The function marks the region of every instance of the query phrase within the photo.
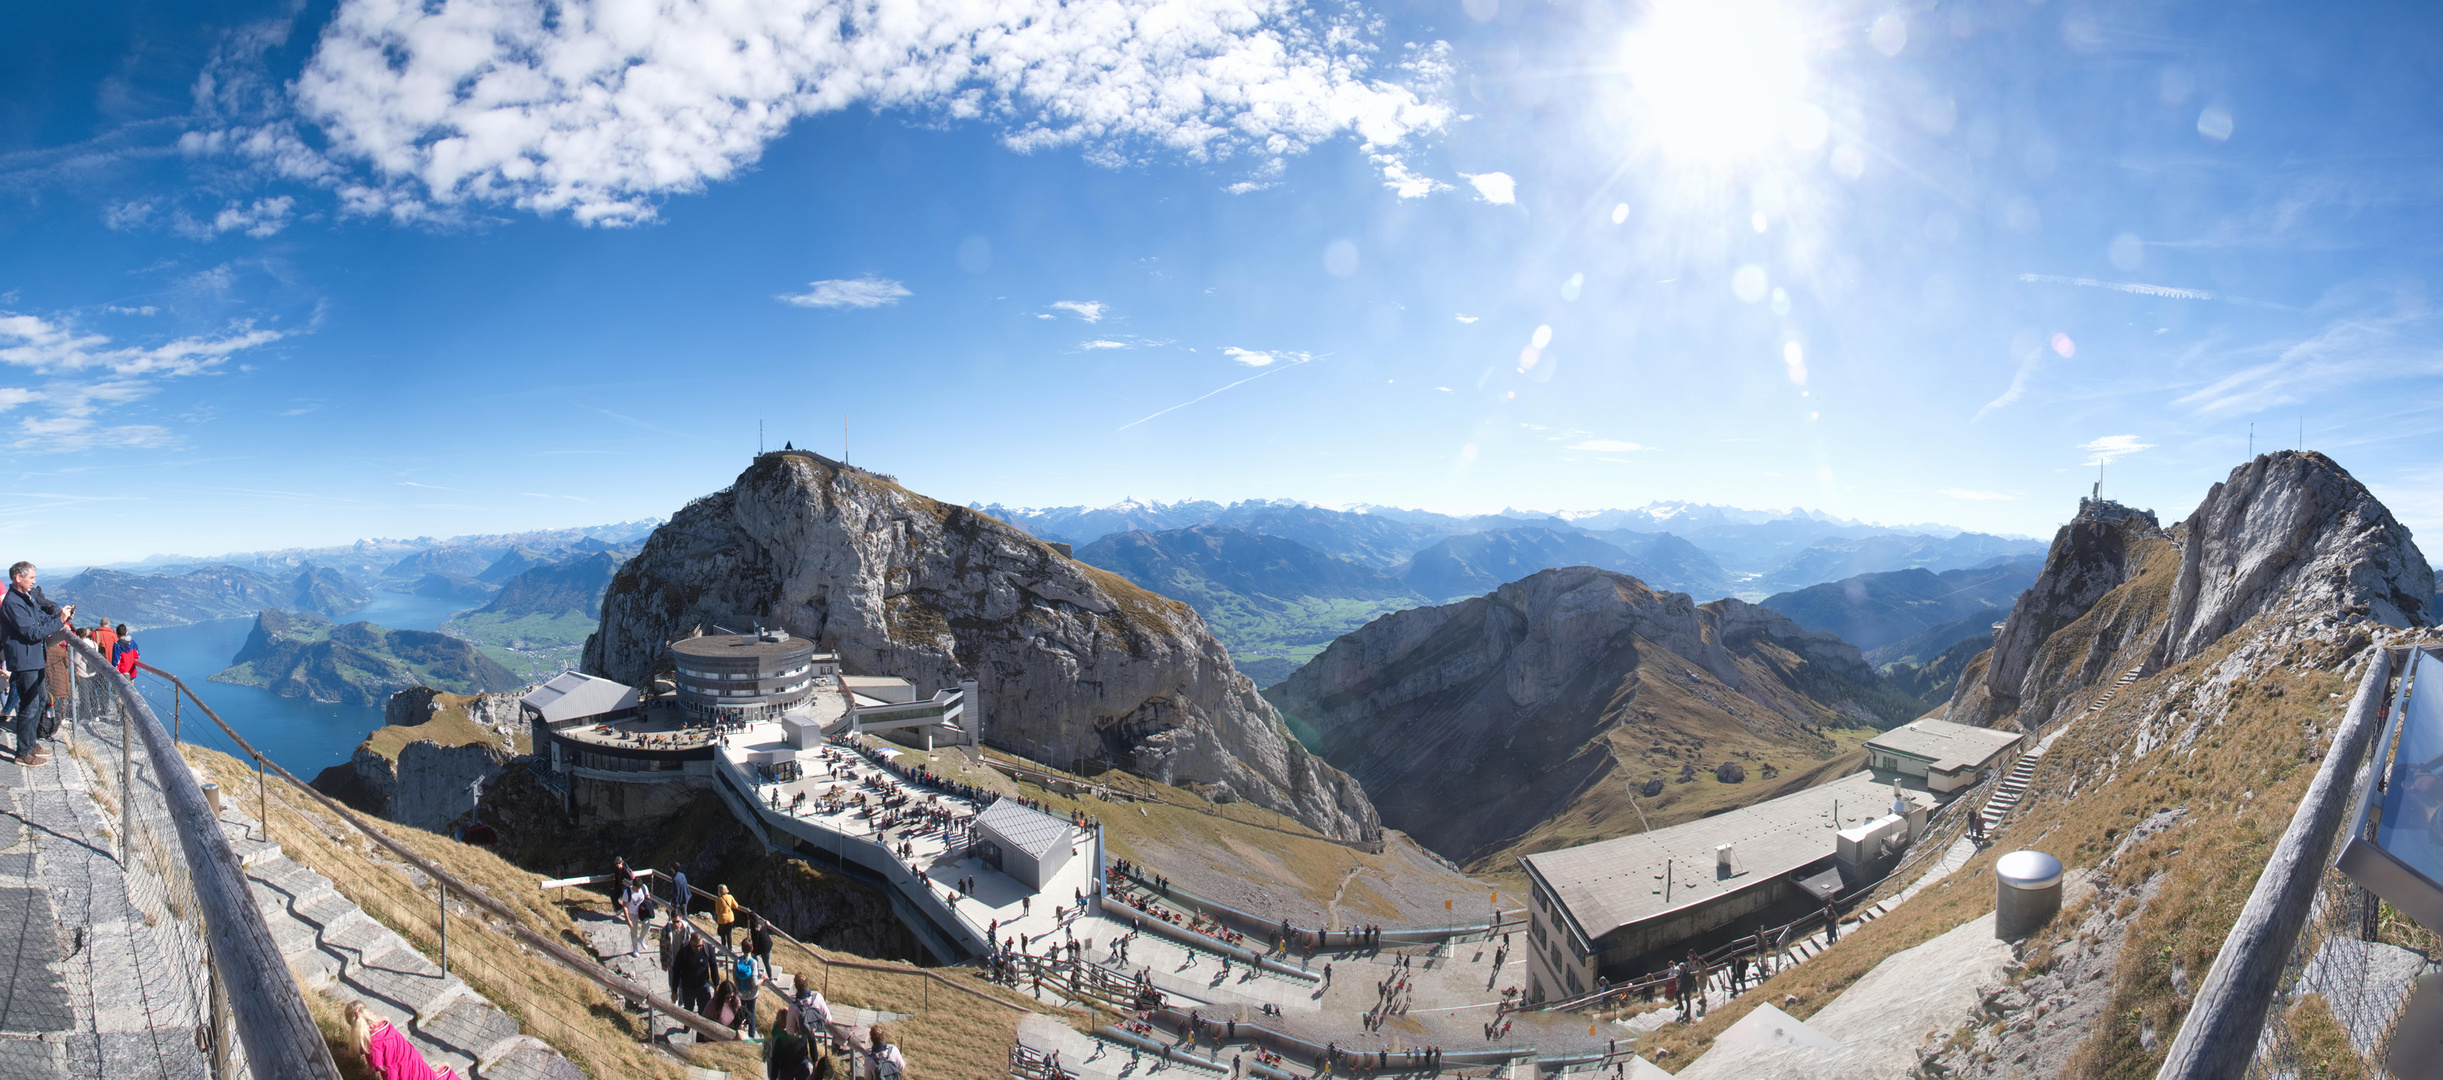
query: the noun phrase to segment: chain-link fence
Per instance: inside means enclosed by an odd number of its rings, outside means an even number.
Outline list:
[[[2342,872],[2327,869],[2309,917],[2288,960],[2247,1075],[2253,1080],[2287,1080],[2322,1077],[2382,1077],[2390,1075],[2384,1064],[2415,978],[2431,968],[2443,939],[2403,917]]]
[[[337,1077],[328,1049],[255,902],[236,853],[213,814],[209,794],[144,696],[85,638],[69,637],[52,646],[50,709],[58,731],[52,744],[72,759],[29,775],[20,794],[21,809],[32,819],[58,815],[57,832],[102,841],[48,845],[43,853],[61,925],[73,929],[76,947],[67,963],[71,993],[87,995],[80,1009],[93,1019],[98,1046],[106,1044],[154,1061],[166,1075],[252,1076],[249,1060],[279,1062],[281,1075]]]

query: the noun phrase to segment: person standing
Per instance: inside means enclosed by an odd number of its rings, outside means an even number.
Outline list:
[[[631,956],[640,951],[644,933],[644,921],[642,911],[644,899],[642,891],[632,884],[625,891],[621,899],[621,908],[631,936]]]
[[[691,907],[692,897],[687,875],[683,869],[675,869],[672,874],[673,892],[673,908],[679,918],[685,918]]]
[[[770,957],[773,946],[772,928],[768,920],[758,916],[755,921],[754,927],[749,937],[750,950],[767,976],[771,973]]]
[[[92,631],[91,638],[103,657],[115,660],[115,649],[122,633],[114,630],[110,623],[105,620]]]
[[[739,999],[739,1022],[737,1026],[747,1040],[752,1041],[756,1039],[756,1003],[759,990],[759,981],[755,961],[751,956],[739,955],[734,963],[732,972]]]
[[[1837,913],[1832,905],[1827,904],[1823,911],[1823,917],[1826,923],[1826,942],[1827,946],[1837,942],[1839,934],[1839,922]]]
[[[15,702],[12,718],[16,739],[15,754],[20,765],[41,767],[52,760],[39,746],[36,729],[40,719],[47,662],[45,646],[53,635],[68,627],[75,605],[58,605],[48,600],[37,585],[37,570],[33,563],[21,561],[10,566],[9,583],[4,597],[0,597],[0,669],[8,672],[8,696]]]
[[[722,949],[727,952],[732,950],[731,935],[736,925],[738,906],[727,885],[719,885],[713,901],[713,912]]]
[[[119,640],[112,657],[113,666],[122,675],[131,679],[135,676],[137,666],[140,662],[140,655],[138,647],[125,625],[121,624],[118,629]]]

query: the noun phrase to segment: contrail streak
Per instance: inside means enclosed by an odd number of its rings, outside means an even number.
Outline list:
[[[1302,359],[1291,361],[1279,367],[1271,367],[1256,374],[1223,386],[1192,399],[1160,410],[1115,429],[1115,433],[1141,424],[1168,413],[1205,400],[1231,389],[1275,373],[1302,365],[1310,361]]]

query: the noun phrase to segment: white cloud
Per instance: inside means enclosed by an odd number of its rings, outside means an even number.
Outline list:
[[[1942,490],[1942,494],[1954,499],[1970,501],[2004,501],[2016,499],[2018,495],[1961,488],[1947,488]]]
[[[1099,322],[1104,316],[1106,305],[1100,302],[1062,300],[1049,305],[1054,309],[1068,312],[1080,319],[1089,323]]]
[[[2086,464],[2104,464],[2121,457],[2151,449],[2153,444],[2144,443],[2136,435],[2110,435],[2100,437],[2080,445],[2078,450],[2093,456]]]
[[[1224,354],[1234,361],[1250,367],[1266,367],[1278,362],[1303,363],[1314,358],[1311,354],[1290,352],[1249,350],[1235,347],[1227,347],[1222,350]]]
[[[296,201],[292,196],[284,195],[254,200],[251,204],[230,202],[209,221],[198,220],[181,211],[172,216],[172,229],[192,239],[207,240],[228,232],[242,232],[251,237],[264,238],[278,233],[289,223]]]
[[[1377,154],[1371,158],[1384,175],[1384,184],[1403,200],[1424,197],[1441,190],[1449,190],[1450,185],[1410,171],[1399,155]]]
[[[1470,174],[1462,172],[1460,176],[1471,184],[1483,201],[1498,205],[1509,205],[1515,202],[1516,188],[1514,179],[1506,173],[1494,172],[1479,174]]]
[[[1625,453],[1653,449],[1634,442],[1612,439],[1585,439],[1567,446],[1568,450],[1601,453]]]
[[[189,153],[242,155],[278,174],[336,188],[347,211],[413,219],[454,214],[468,204],[501,203],[602,225],[651,219],[658,199],[736,175],[798,119],[855,107],[901,109],[999,126],[1004,143],[1023,152],[1076,145],[1095,163],[1118,167],[1159,151],[1197,162],[1249,158],[1259,179],[1280,159],[1347,135],[1377,153],[1444,126],[1455,114],[1438,96],[1451,68],[1443,44],[1415,48],[1397,65],[1376,64],[1373,24],[1360,13],[1324,14],[1293,0],[1015,0],[995,5],[948,0],[672,0],[656,4],[528,0],[342,0],[293,88],[293,116],[191,134],[180,143]]]
[[[21,419],[13,448],[32,451],[75,451],[100,446],[158,446],[170,441],[168,430],[150,425],[101,426],[93,418],[108,408],[150,396],[160,379],[206,374],[222,366],[230,355],[283,339],[284,332],[256,329],[248,322],[233,323],[223,334],[181,337],[146,346],[114,345],[109,336],[78,330],[68,319],[0,311],[0,370],[12,368],[50,380],[39,387],[0,386],[0,411],[40,404],[48,414]]]
[[[1082,343],[1080,348],[1090,350],[1125,349],[1130,347],[1127,343],[1106,339],[1098,339]]]
[[[1456,321],[1462,324],[1473,324],[1479,321],[1481,317],[1463,314],[1458,314],[1454,316]]]
[[[151,305],[128,307],[113,305],[105,305],[103,310],[108,313],[122,315],[151,316],[158,313],[160,309]]]
[[[863,309],[892,304],[912,293],[898,281],[868,275],[854,279],[834,279],[809,282],[809,291],[799,294],[781,294],[777,299],[796,306],[828,308],[851,307]]]

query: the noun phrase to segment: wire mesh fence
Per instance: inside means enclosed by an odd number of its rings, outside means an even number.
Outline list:
[[[97,656],[71,656],[72,689],[55,704],[62,710],[57,741],[91,776],[90,796],[104,817],[96,829],[111,846],[127,906],[124,930],[111,930],[111,892],[98,876],[114,868],[95,865],[80,869],[53,865],[53,873],[86,873],[85,911],[61,911],[62,920],[81,925],[80,940],[94,950],[96,962],[129,964],[124,984],[93,984],[94,1009],[138,1007],[154,1056],[164,1062],[193,1061],[224,1080],[253,1075],[238,1044],[224,987],[215,967],[204,910],[169,796],[145,740],[146,725],[134,721]]]
[[[2340,871],[2327,869],[2307,920],[2286,965],[2247,1075],[2253,1080],[2292,1080],[2296,1078],[2389,1076],[2385,1061],[2415,977],[2428,968],[2443,939],[2405,918]]]

